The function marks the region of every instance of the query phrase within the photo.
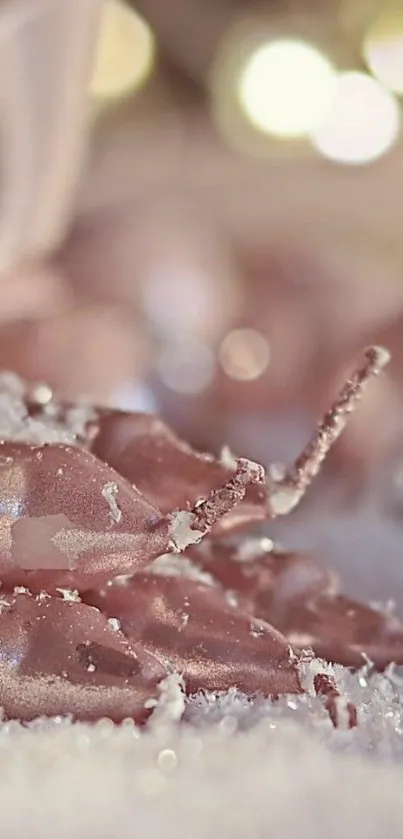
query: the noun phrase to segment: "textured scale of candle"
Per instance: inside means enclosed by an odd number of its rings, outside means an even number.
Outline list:
[[[157,557],[198,540],[244,500],[250,484],[257,486],[256,506],[264,508],[265,492],[258,494],[264,479],[264,468],[241,458],[229,467],[209,456],[195,453],[156,418],[96,409],[74,433],[73,446],[56,441],[64,421],[68,432],[72,407],[57,402],[44,388],[26,389],[14,377],[2,380],[4,404],[9,390],[10,404],[3,417],[3,439],[0,443],[0,505],[1,513],[0,574],[3,595],[0,611],[0,698],[6,717],[28,721],[38,714],[67,714],[82,720],[105,716],[119,723],[127,715],[143,723],[155,701],[159,680],[177,667],[185,676],[187,693],[203,688],[224,689],[235,684],[252,694],[260,691],[267,695],[302,691],[296,661],[285,638],[268,624],[231,609],[221,591],[193,583],[188,579],[152,576],[136,577],[136,585],[145,588],[143,598],[137,590],[133,609],[139,626],[144,624],[144,636],[129,640],[128,623],[120,609],[111,613],[88,596],[117,575],[135,574]],[[176,607],[189,599],[192,625],[176,624]],[[158,607],[167,587],[166,610],[168,620]],[[25,420],[28,440],[22,440]],[[31,420],[36,425],[33,444]],[[42,420],[43,436],[37,433]],[[170,631],[167,642],[160,637]]]
[[[97,595],[97,587],[117,574],[135,573],[170,546],[170,534],[162,515],[183,506],[186,511],[174,515],[191,542],[235,505],[242,505],[245,491],[256,488],[262,494],[254,499],[257,508],[265,510],[265,493],[261,489],[263,469],[247,461],[231,459],[230,466],[194,452],[157,418],[96,408],[74,432],[78,447],[55,443],[41,447],[5,440],[1,444],[0,496],[2,509],[1,579],[6,592],[15,585],[28,584],[30,591],[52,593],[76,587],[87,601],[118,621],[129,638],[153,649],[184,672],[189,686],[221,688],[233,683],[270,694],[299,690],[291,657],[293,678],[283,681],[281,661],[289,656],[284,638],[282,656],[275,651],[276,626],[296,649],[307,645],[328,659],[356,666],[362,664],[362,645],[378,666],[403,659],[403,627],[329,590],[327,576],[314,561],[271,553],[242,567],[210,542],[211,561],[205,570],[211,572],[216,591],[184,581],[136,575],[130,585]],[[28,390],[15,377],[7,377],[0,384],[5,406],[9,395],[9,436],[21,437],[25,417],[28,439],[31,433],[30,422],[43,423],[46,440],[49,422],[69,428],[69,417],[79,409],[57,404],[48,388]],[[247,677],[242,655],[249,659],[268,663],[259,676],[251,667]],[[208,543],[195,557],[203,567],[209,552]],[[177,626],[176,614],[180,606],[186,621]],[[375,352],[367,350],[361,376]],[[266,636],[260,654],[258,637]],[[84,595],[88,588],[94,589],[92,599]],[[7,411],[4,407],[3,427],[7,426]],[[257,572],[250,592],[251,572]],[[187,522],[195,528],[194,537]],[[253,616],[257,629],[251,629]]]

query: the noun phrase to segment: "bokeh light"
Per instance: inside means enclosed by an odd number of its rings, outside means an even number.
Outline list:
[[[203,265],[199,254],[195,252],[193,266],[191,260],[191,254],[185,254],[183,260],[179,251],[177,261],[166,255],[164,264],[153,264],[150,270],[143,269],[141,289],[141,301],[143,310],[157,334],[164,338],[182,334],[192,334],[204,338],[211,338],[223,331],[237,310],[238,303],[236,278],[226,270],[227,266],[220,261],[211,270],[208,264]]]
[[[363,45],[363,56],[372,73],[381,81],[384,86],[397,93],[403,95],[403,6],[398,9],[386,9],[373,24],[366,35]]]
[[[144,19],[135,11],[119,0],[106,0],[103,6],[101,25],[96,53],[90,90],[91,96],[96,100],[108,100],[122,97],[131,93],[142,85],[151,71],[155,54],[155,45],[153,33]]]
[[[330,61],[313,46],[300,40],[277,40],[259,46],[245,62],[239,82],[239,100],[242,108],[249,120],[263,132],[282,137],[296,137],[305,135],[320,122],[329,105],[335,88],[336,73]]]
[[[156,367],[159,376],[163,384],[168,388],[178,393],[185,394],[196,394],[206,389],[213,379],[215,364],[214,356],[210,348],[203,342],[187,338],[179,339],[175,342],[169,343],[160,352]]]
[[[233,330],[226,335],[221,344],[218,356],[220,364],[224,371],[229,377],[242,381],[253,381],[263,375],[270,361],[270,345],[266,338],[256,330],[246,328]]]
[[[396,98],[378,82],[366,74],[358,72],[348,72],[339,76],[335,93],[328,115],[321,125],[312,132],[311,137],[314,146],[323,155],[332,161],[354,165],[364,164],[379,158],[390,149],[398,137],[400,128],[400,109]]]

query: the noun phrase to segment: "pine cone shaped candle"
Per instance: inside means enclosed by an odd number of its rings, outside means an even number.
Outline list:
[[[290,468],[271,467],[267,474],[260,465],[225,451],[220,460],[194,451],[156,417],[60,404],[46,388],[28,389],[18,379],[3,377],[0,396],[0,529],[0,576],[2,584],[0,611],[0,703],[7,717],[26,721],[42,715],[69,715],[81,721],[107,717],[116,722],[128,717],[143,723],[157,700],[161,681],[175,671],[181,676],[186,694],[237,689],[252,697],[305,693],[307,663],[314,662],[313,690],[322,698],[334,726],[340,724],[338,685],[315,657],[360,668],[368,656],[379,669],[403,660],[403,625],[338,593],[335,575],[306,555],[275,550],[267,539],[252,538],[249,532],[256,522],[287,515],[298,505],[369,381],[389,360],[387,351],[371,346],[319,426],[308,445]],[[354,707],[346,701],[344,721],[350,728],[358,723]]]

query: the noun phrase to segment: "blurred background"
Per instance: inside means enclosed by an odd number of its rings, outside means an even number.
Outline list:
[[[3,0],[0,6],[1,161],[0,244],[0,365],[35,381],[44,380],[66,397],[82,397],[127,408],[157,409],[198,446],[217,448],[225,442],[243,453],[264,459],[289,457],[290,438],[296,449],[337,387],[359,349],[370,342],[384,342],[394,353],[389,375],[373,386],[338,450],[334,468],[352,464],[357,475],[398,443],[403,405],[403,0],[110,0]]]

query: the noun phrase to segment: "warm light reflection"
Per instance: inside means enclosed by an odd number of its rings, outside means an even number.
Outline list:
[[[347,164],[364,164],[379,158],[389,150],[398,137],[400,126],[400,108],[395,98],[378,82],[366,74],[355,72],[341,74],[338,80],[335,94],[327,118],[311,135],[312,142],[318,151],[331,160]]]
[[[298,40],[279,40],[262,45],[252,54],[244,65],[239,84],[239,98],[241,106],[252,123],[261,130],[274,135],[286,137],[295,137],[304,135],[318,124],[326,111],[334,91],[336,73],[330,62],[313,46]]]
[[[266,338],[255,330],[246,328],[234,330],[228,333],[222,342],[219,351],[219,361],[225,373],[232,378],[244,381],[251,381],[260,377],[266,369],[270,361],[270,346]]]
[[[144,82],[152,67],[154,56],[154,37],[147,23],[131,8],[119,0],[106,0],[103,6],[101,26],[90,89],[91,95],[96,99],[108,99],[121,97],[135,90]]]
[[[392,10],[385,10],[368,31],[363,46],[363,56],[368,66],[372,72],[386,87],[395,92],[403,95],[403,8]]]

